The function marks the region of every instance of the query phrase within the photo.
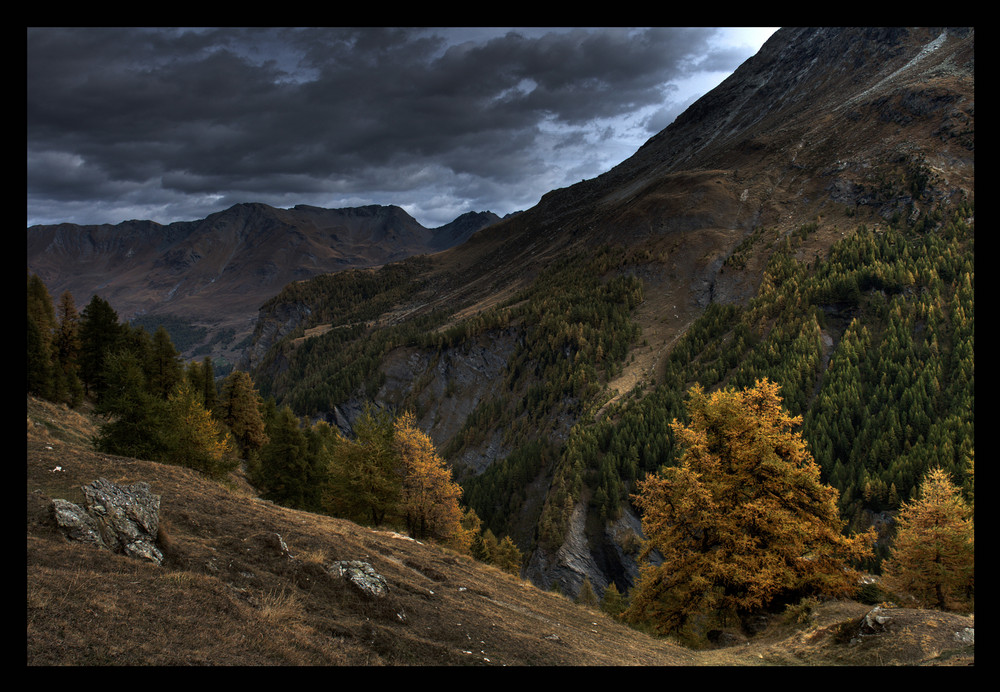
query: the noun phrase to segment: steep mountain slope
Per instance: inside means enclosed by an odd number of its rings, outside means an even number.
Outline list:
[[[327,209],[302,205],[280,210],[263,204],[239,204],[201,220],[161,225],[151,221],[128,221],[115,225],[83,226],[68,224],[27,228],[27,270],[38,274],[56,297],[68,289],[81,310],[95,293],[109,301],[122,318],[147,320],[152,316],[188,326],[195,336],[190,343],[178,343],[189,357],[208,354],[217,360],[234,361],[238,343],[248,335],[258,308],[287,284],[344,268],[374,266],[419,254],[439,251],[467,239],[472,233],[500,219],[495,214],[471,212],[438,229],[427,229],[397,206]]]
[[[346,428],[365,401],[413,410],[465,482],[466,497],[494,530],[511,534],[531,557],[526,573],[536,584],[575,593],[586,576],[599,592],[613,580],[626,590],[637,572],[633,557],[640,523],[625,500],[637,473],[652,471],[672,457],[666,423],[682,413],[683,391],[694,378],[721,385],[759,371],[757,364],[800,343],[815,345],[794,381],[783,382],[798,412],[825,384],[819,363],[830,364],[853,318],[868,319],[875,313],[858,296],[911,296],[914,290],[865,277],[819,285],[806,297],[778,295],[782,278],[810,272],[853,272],[839,247],[863,224],[882,232],[914,222],[921,228],[950,228],[959,264],[946,270],[952,278],[970,272],[974,190],[974,32],[970,29],[820,29],[781,29],[755,56],[626,161],[602,176],[545,195],[536,207],[489,227],[449,251],[375,272],[352,272],[291,287],[263,307],[244,366],[254,370],[262,389],[305,415],[328,418]],[[939,252],[917,235],[893,240],[926,254]],[[647,426],[655,419],[658,426],[631,444],[622,430]],[[786,299],[802,307],[788,327],[779,315]],[[949,381],[968,389],[971,379],[948,375]],[[801,337],[769,343],[787,331]],[[923,321],[913,331],[924,342]],[[906,445],[925,442],[916,432]]]

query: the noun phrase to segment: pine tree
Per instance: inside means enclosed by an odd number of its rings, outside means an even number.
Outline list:
[[[318,468],[317,459],[310,451],[307,437],[299,420],[288,406],[278,410],[274,420],[269,423],[266,430],[268,441],[261,449],[258,475],[254,480],[264,498],[283,505],[299,509],[314,510],[320,507],[320,496],[324,482],[322,469]]]
[[[116,313],[107,301],[95,295],[82,312],[79,329],[80,347],[78,359],[80,374],[86,393],[93,394],[99,399],[104,389],[105,360],[108,354],[117,349],[123,332]]]
[[[871,554],[874,533],[847,538],[837,511],[837,490],[820,483],[820,471],[794,427],[802,422],[783,411],[777,385],[764,379],[748,390],[721,390],[709,395],[696,385],[689,392],[690,425],[674,422],[671,427],[683,451],[678,466],[666,468],[639,484],[634,500],[641,511],[646,540],[641,558],[656,550],[663,556],[662,564],[643,563],[639,580],[632,592],[629,617],[634,620],[648,619],[661,631],[679,630],[693,614],[717,609],[743,614],[765,606],[779,597],[799,597],[812,593],[846,596],[852,593],[857,579],[849,563]]]
[[[934,468],[927,473],[920,486],[918,498],[903,504],[898,515],[898,529],[889,559],[883,565],[882,586],[891,592],[913,596],[920,604],[940,609],[972,601],[974,585],[974,523],[971,511],[960,491],[942,469]]]
[[[261,399],[249,374],[239,370],[233,370],[223,383],[221,395],[215,407],[215,415],[229,428],[244,459],[249,459],[261,449],[268,439],[266,433],[261,404]],[[203,368],[201,375],[203,380],[207,373]],[[202,380],[203,392],[208,387]],[[210,389],[214,390],[214,380]]]
[[[113,454],[151,460],[159,460],[169,447],[165,438],[169,417],[167,402],[149,393],[142,360],[130,350],[124,349],[108,355],[105,361],[104,382],[104,394],[95,407],[95,413],[108,419],[100,428],[94,444],[98,450]]]

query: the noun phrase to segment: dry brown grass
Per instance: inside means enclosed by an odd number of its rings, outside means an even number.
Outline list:
[[[32,665],[553,665],[568,666],[667,665],[856,664],[942,662],[972,662],[972,650],[948,644],[952,628],[973,618],[918,611],[896,637],[853,648],[834,639],[842,623],[861,616],[866,608],[856,603],[794,628],[784,625],[745,646],[699,652],[634,631],[600,613],[464,556],[387,531],[373,531],[336,518],[289,510],[252,497],[240,478],[217,484],[188,469],[95,453],[82,442],[93,424],[83,415],[29,399],[27,445],[27,664]],[[80,486],[100,477],[123,482],[147,481],[161,497],[163,566],[157,566],[65,540],[55,527],[49,510],[53,497],[82,501]],[[370,601],[322,567],[333,560],[367,560],[390,584],[387,598]],[[291,557],[275,549],[274,533],[283,537]],[[938,623],[939,627],[919,627],[920,621]]]

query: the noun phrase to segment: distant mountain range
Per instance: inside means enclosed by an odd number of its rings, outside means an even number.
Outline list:
[[[80,310],[96,294],[109,301],[122,319],[134,320],[155,330],[155,323],[166,322],[178,346],[189,358],[210,355],[216,360],[233,362],[237,345],[250,334],[259,307],[289,283],[348,268],[371,267],[417,255],[437,252],[465,242],[473,233],[501,219],[492,212],[470,212],[441,227],[428,230],[400,207],[375,205],[353,208],[331,209],[302,205],[286,210],[259,203],[239,204],[201,220],[163,225],[149,220],[132,220],[113,225],[38,225],[27,228],[27,269],[41,277],[55,298],[69,290]]]

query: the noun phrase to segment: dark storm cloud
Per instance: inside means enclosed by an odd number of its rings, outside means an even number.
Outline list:
[[[336,207],[367,203],[400,204],[427,225],[445,223],[464,211],[490,209],[501,214],[532,205],[545,191],[598,174],[627,157],[672,112],[675,83],[701,70],[730,71],[756,49],[713,48],[711,29],[420,30],[376,29],[37,29],[28,31],[28,222],[113,222],[135,217],[169,221],[202,216],[240,201],[261,201],[281,206],[305,203]],[[617,144],[604,153],[599,144]]]

